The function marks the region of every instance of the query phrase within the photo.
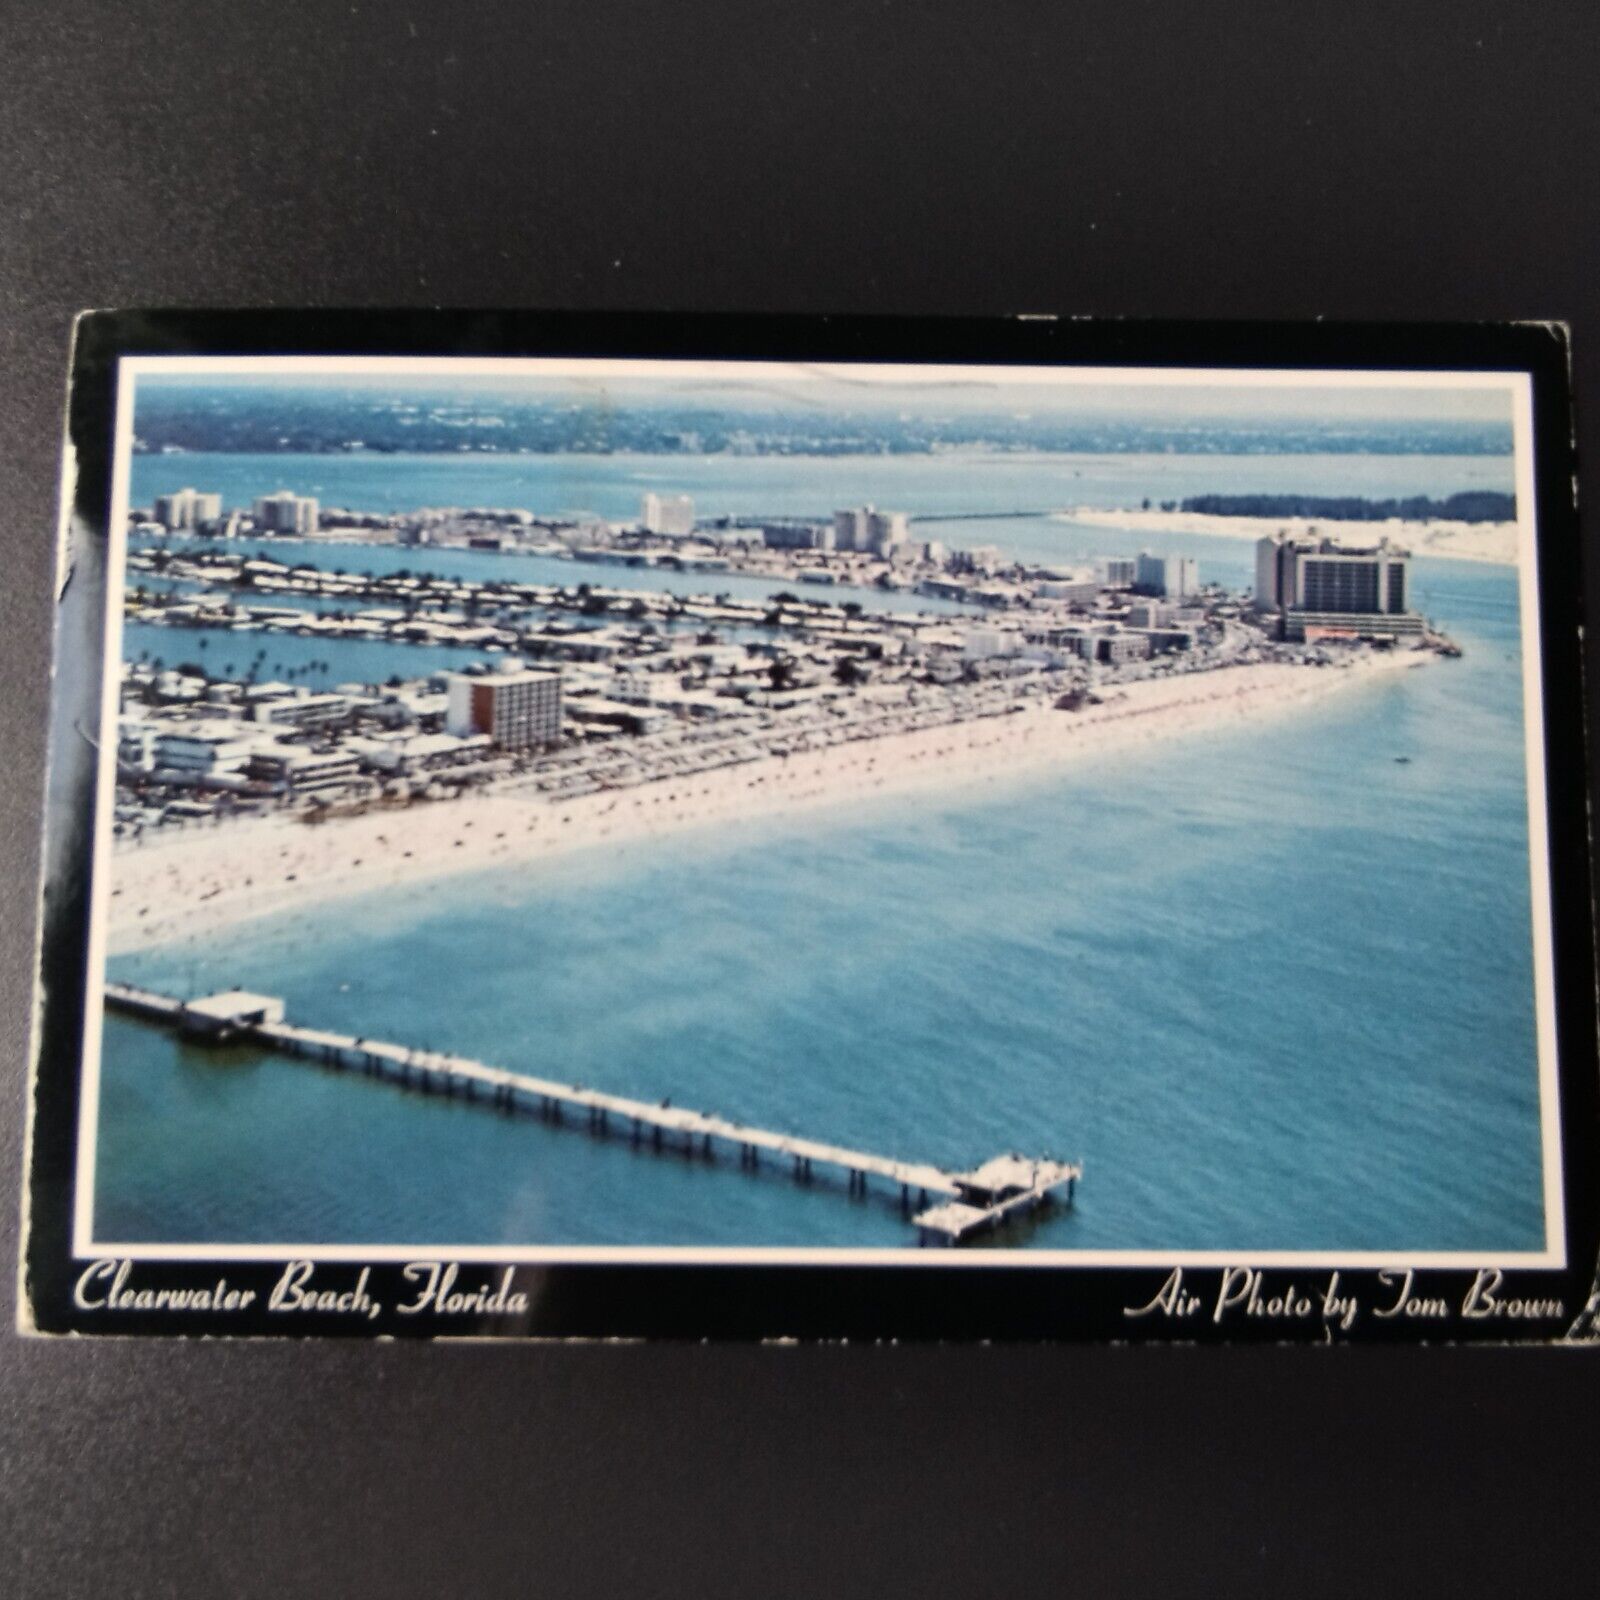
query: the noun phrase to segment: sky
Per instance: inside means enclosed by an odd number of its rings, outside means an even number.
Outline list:
[[[360,367],[318,371],[305,361],[246,371],[204,357],[184,370],[139,373],[140,388],[167,392],[251,388],[358,392],[429,404],[513,401],[594,404],[597,398],[620,408],[692,404],[715,408],[777,410],[821,415],[837,411],[1100,418],[1203,424],[1264,419],[1362,423],[1415,422],[1510,423],[1512,390],[1492,375],[1405,374],[1390,382],[1340,373],[1309,383],[1305,374],[1276,372],[1243,384],[1235,373],[1173,373],[1155,382],[1147,371],[1050,368],[830,366],[766,363],[531,362],[520,372],[479,364],[474,371],[451,371],[448,363],[363,362]]]

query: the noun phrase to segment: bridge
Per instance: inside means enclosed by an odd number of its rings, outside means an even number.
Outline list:
[[[909,524],[1036,519],[1059,515],[1060,508],[1041,508],[980,511],[915,513],[907,518]]]
[[[920,1243],[956,1244],[1001,1227],[1063,1195],[1071,1204],[1082,1165],[1002,1153],[968,1172],[952,1172],[930,1163],[909,1162],[740,1123],[705,1112],[632,1098],[489,1065],[463,1057],[288,1023],[283,999],[239,990],[184,1000],[123,984],[106,983],[104,1000],[111,1008],[170,1027],[184,1037],[213,1042],[239,1039],[427,1094],[457,1097],[509,1115],[531,1114],[552,1125],[628,1139],[634,1147],[711,1161],[720,1152],[737,1154],[741,1169],[757,1174],[765,1161],[788,1169],[796,1181],[809,1184],[820,1167],[845,1174],[849,1195],[865,1199],[873,1183],[898,1193],[899,1208],[917,1230]]]
[[[1033,509],[968,510],[953,512],[921,512],[908,514],[907,524],[1036,519],[1060,515],[1068,508],[1048,507]],[[763,526],[798,526],[831,525],[833,513],[798,514],[794,513],[769,514],[747,514],[729,519],[732,526],[743,528],[759,528]]]

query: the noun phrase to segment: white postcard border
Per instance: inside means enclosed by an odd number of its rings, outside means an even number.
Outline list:
[[[480,1263],[893,1266],[1015,1268],[1199,1266],[1558,1269],[1567,1266],[1557,1055],[1537,556],[1532,379],[1525,371],[1410,370],[872,363],[807,363],[715,360],[395,356],[183,356],[119,357],[108,549],[101,721],[72,1234],[74,1258],[82,1260],[406,1262],[445,1260]],[[1511,395],[1518,523],[1524,719],[1545,1239],[1543,1251],[1060,1250],[512,1245],[108,1242],[94,1239],[94,1202],[112,833],[128,504],[137,380],[146,374],[331,376],[584,377],[596,379],[714,377],[795,381],[806,376],[858,382],[931,383],[951,380],[1140,387],[1508,390]],[[62,505],[64,538],[73,508]]]

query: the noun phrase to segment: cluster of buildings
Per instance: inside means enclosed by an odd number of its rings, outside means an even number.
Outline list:
[[[579,512],[558,516],[541,516],[524,509],[480,508],[436,508],[386,520],[385,526],[392,528],[394,541],[402,545],[454,545],[487,550],[517,549],[533,553],[564,554],[574,547],[610,542],[611,527],[592,513]],[[340,528],[348,528],[356,521],[349,513],[340,512]]]
[[[587,558],[651,565],[650,540],[676,552],[673,563],[727,571],[738,565],[729,553],[738,545],[802,560],[788,568],[797,582],[830,583],[862,577],[862,563],[885,563],[878,581],[888,587],[914,587],[930,597],[989,608],[1008,608],[1038,600],[1091,607],[1102,587],[1183,605],[1201,594],[1197,562],[1190,556],[1142,553],[1105,559],[1098,570],[1037,568],[1023,573],[993,545],[948,551],[941,542],[912,539],[909,514],[866,504],[834,511],[831,521],[771,520],[749,527],[702,528],[689,494],[649,491],[642,496],[637,527],[622,535],[642,547],[615,547],[618,529],[585,514],[554,520],[523,511],[423,512],[408,520],[339,514],[340,523],[398,526],[401,543],[458,542],[485,548],[519,547],[542,536],[541,550]],[[1410,607],[1406,553],[1383,540],[1375,548],[1348,548],[1312,529],[1278,532],[1257,542],[1254,608],[1276,639],[1293,644],[1340,638],[1392,639],[1425,633],[1424,619]],[[319,532],[319,500],[284,490],[255,498],[251,513],[224,515],[220,494],[187,488],[154,497],[153,521],[168,531],[258,532],[301,537]],[[702,558],[684,555],[685,541],[716,547]],[[806,566],[807,553],[823,559]],[[855,559],[828,565],[838,555]]]
[[[1108,560],[1099,574],[1088,568],[1021,567],[993,544],[948,550],[942,541],[913,538],[909,513],[866,504],[835,510],[830,519],[698,520],[692,495],[651,490],[642,495],[636,524],[613,524],[584,511],[544,517],[525,510],[497,508],[419,510],[402,518],[340,511],[332,514],[340,532],[367,532],[408,545],[448,545],[489,550],[519,550],[595,562],[709,571],[750,571],[808,584],[871,583],[887,589],[914,589],[929,597],[993,610],[1040,600],[1092,605],[1101,587],[1121,588],[1142,595],[1183,601],[1199,592],[1196,565],[1192,557],[1142,555]],[[318,499],[284,490],[255,498],[251,513],[232,512],[224,523],[220,496],[187,488],[156,498],[153,522],[171,531],[304,536],[325,530]]]
[[[141,822],[215,815],[220,804],[232,808],[373,793],[393,779],[476,781],[501,771],[509,758],[556,747],[562,734],[561,678],[557,672],[520,669],[419,679],[383,690],[353,683],[328,694],[279,683],[241,684],[134,666],[125,668],[118,734],[117,760],[122,820]]]
[[[925,547],[915,546],[911,538],[908,513],[880,510],[869,504],[835,511],[830,523],[800,520],[763,522],[759,530],[761,544],[770,549],[869,555],[890,562],[898,555],[926,558]]]
[[[125,714],[119,724],[118,768],[124,783],[149,781],[170,790],[219,791],[309,795],[347,786],[359,773],[359,761],[353,752],[290,743],[270,724],[220,716],[221,706],[203,708],[214,714],[181,718],[150,718]]]
[[[1310,529],[1303,532],[1282,531],[1259,540],[1256,547],[1255,607],[1281,639],[1297,643],[1337,638],[1393,639],[1425,633],[1424,617],[1410,608],[1407,554],[1383,539],[1376,547],[1353,550]]]
[[[154,497],[150,520],[168,532],[224,531],[235,536],[245,530],[244,519],[236,512],[224,523],[221,494],[187,487]],[[255,531],[292,535],[316,534],[319,523],[319,501],[314,497],[297,495],[286,489],[255,498],[250,526]]]
[[[613,781],[638,781],[736,749],[752,761],[801,740],[852,738],[1007,709],[1018,695],[1053,695],[1063,705],[1109,683],[1262,659],[1333,660],[1323,642],[1426,635],[1424,620],[1409,608],[1407,556],[1390,545],[1350,550],[1314,532],[1282,532],[1259,542],[1253,596],[1202,587],[1194,558],[1145,552],[1088,566],[1023,566],[984,546],[954,552],[900,585],[964,602],[966,616],[833,603],[781,592],[765,598],[521,581],[515,578],[331,571],[215,552],[131,551],[130,567],[162,571],[181,584],[130,597],[130,617],[180,628],[283,632],[415,646],[448,645],[496,655],[495,666],[315,693],[281,684],[213,680],[198,667],[126,666],[118,769],[128,805],[146,820],[164,804],[179,818],[252,803],[271,804],[517,776],[560,797]],[[865,506],[837,513],[831,523],[768,524],[762,536],[779,549],[825,549],[888,562],[919,547],[908,536],[908,516]],[[666,539],[698,537],[690,497],[646,494],[639,530]],[[308,527],[304,498],[280,493],[257,501],[257,518],[283,530]],[[201,516],[216,499],[185,490],[159,509],[175,518]]]
[[[175,790],[186,808],[204,794],[295,800],[411,777],[474,781],[506,770],[519,757],[686,730],[698,741],[711,726],[755,728],[800,712],[836,717],[850,704],[870,705],[878,718],[910,713],[919,694],[1061,670],[1127,668],[1198,647],[1205,611],[1110,587],[1093,568],[1040,568],[1032,587],[993,583],[986,551],[962,558],[966,577],[951,581],[993,603],[993,622],[921,612],[888,613],[786,596],[775,601],[583,585],[566,587],[406,573],[370,575],[289,566],[258,556],[133,551],[133,570],[159,569],[185,586],[129,597],[133,619],[172,627],[304,634],[327,640],[381,640],[404,646],[448,645],[501,653],[500,670],[451,674],[383,688],[348,683],[322,693],[280,684],[213,680],[196,664],[170,672],[137,664],[127,667],[119,764],[126,785],[144,797]]]
[[[1005,659],[1059,671],[1078,663],[1099,667],[1121,668],[1170,656],[1203,656],[1208,664],[1220,664],[1220,645],[1228,640],[1228,654],[1236,656],[1246,645],[1235,629],[1230,639],[1232,611],[1220,618],[1213,608],[1136,599],[1121,606],[1106,606],[1082,616],[1030,610],[965,630],[962,661],[983,664]],[[1208,639],[1213,641],[1210,649],[1202,650]]]

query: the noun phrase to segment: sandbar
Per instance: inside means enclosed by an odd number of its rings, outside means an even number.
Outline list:
[[[1140,531],[1218,536],[1252,541],[1282,529],[1301,534],[1314,527],[1318,532],[1355,545],[1373,544],[1385,537],[1415,555],[1517,566],[1520,546],[1518,523],[1472,523],[1448,520],[1426,521],[1346,521],[1323,518],[1226,516],[1177,511],[1104,509],[1081,507],[1056,514],[1076,524]]]

